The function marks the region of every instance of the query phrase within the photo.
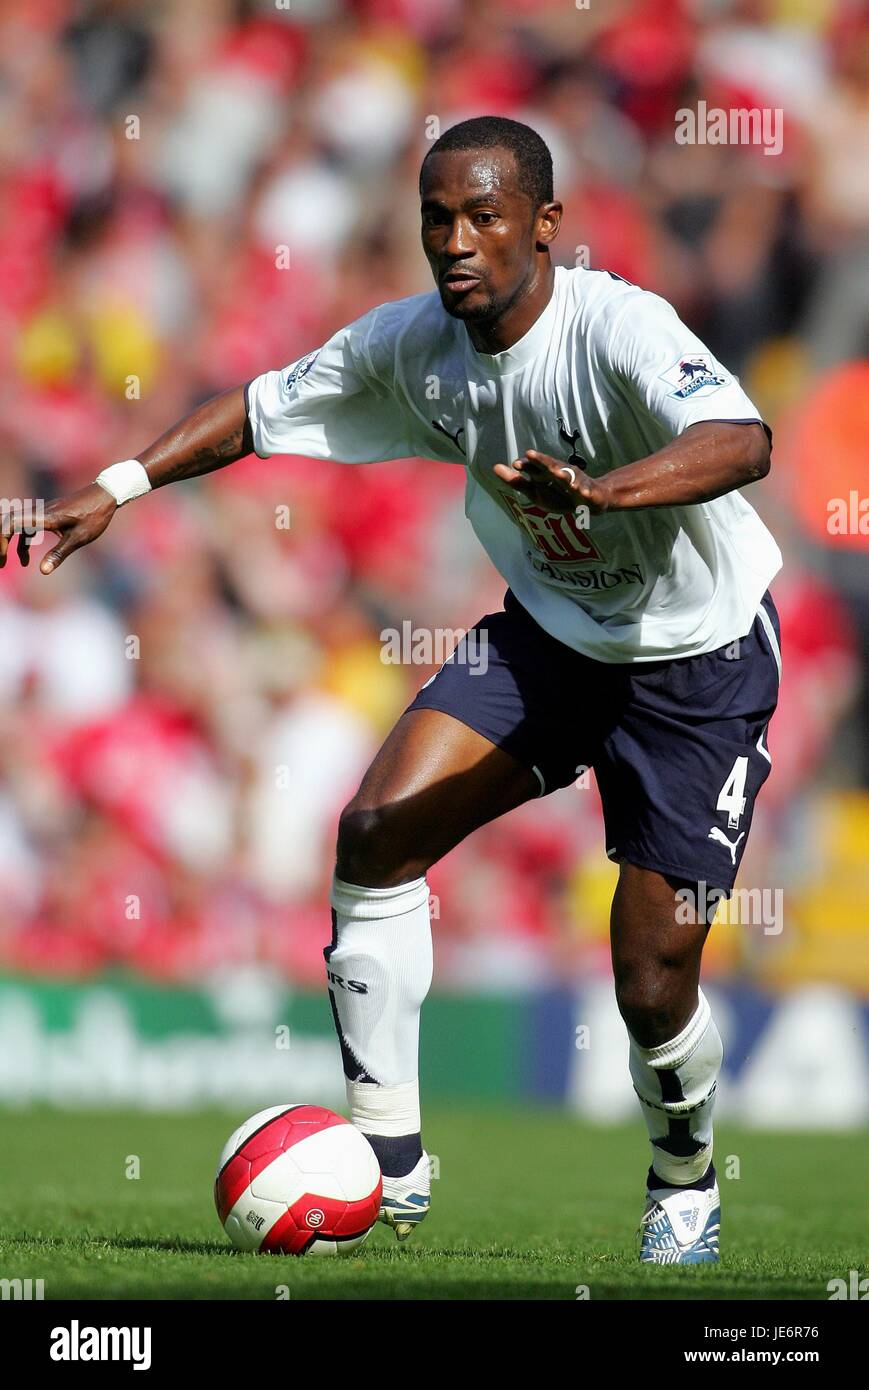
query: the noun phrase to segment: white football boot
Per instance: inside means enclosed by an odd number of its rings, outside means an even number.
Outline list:
[[[427,1214],[430,1207],[430,1158],[424,1150],[422,1156],[409,1174],[401,1177],[383,1177],[383,1189],[379,1219],[394,1229],[399,1241],[406,1239]]]
[[[640,1262],[666,1264],[714,1263],[719,1261],[720,1197],[717,1181],[708,1189],[660,1187],[648,1189],[646,1206],[638,1233],[640,1240]]]

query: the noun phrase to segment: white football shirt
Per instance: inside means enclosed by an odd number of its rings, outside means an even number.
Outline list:
[[[336,333],[324,346],[281,371],[268,372],[249,383],[246,395],[254,446],[260,457],[289,453],[356,463],[417,456],[466,467],[466,515],[495,566],[537,623],[557,639],[594,659],[617,663],[673,658],[708,652],[746,634],[782,557],[771,535],[738,490],[705,504],[614,512],[593,516],[584,530],[570,517],[521,502],[493,472],[494,463],[514,461],[529,447],[574,464],[581,460],[592,478],[653,453],[697,421],[760,421],[760,414],[739,385],[663,299],[602,271],[556,267],[553,296],[538,319],[513,347],[493,355],[476,352],[463,323],[445,313],[437,291],[383,304]]]

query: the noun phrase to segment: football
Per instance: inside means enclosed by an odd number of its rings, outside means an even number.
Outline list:
[[[213,1192],[219,1219],[233,1245],[245,1251],[299,1255],[346,1253],[364,1242],[378,1216],[383,1182],[377,1160],[368,1140],[342,1116],[328,1109],[310,1104],[284,1104],[258,1112],[232,1133],[221,1153]]]

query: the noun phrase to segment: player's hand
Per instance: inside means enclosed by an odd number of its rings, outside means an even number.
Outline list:
[[[73,552],[97,539],[105,530],[118,506],[107,491],[97,484],[92,483],[68,497],[51,502],[45,508],[41,529],[57,535],[60,541],[42,559],[39,570],[44,574],[52,573]],[[29,564],[29,548],[37,533],[32,529],[24,529],[13,516],[5,514],[0,519],[0,568],[5,567],[10,544],[14,535],[18,532],[17,553],[21,564],[25,567]]]
[[[608,498],[604,481],[591,478],[578,466],[554,459],[536,450],[527,450],[524,457],[509,464],[496,464],[493,469],[497,476],[525,498],[549,511],[558,511],[571,514],[580,506],[585,506],[592,515],[608,510]]]

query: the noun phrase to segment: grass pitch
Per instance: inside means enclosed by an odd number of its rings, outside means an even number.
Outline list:
[[[210,1188],[218,1152],[242,1114],[151,1115],[123,1112],[6,1111],[0,1117],[0,1278],[45,1279],[45,1299],[359,1299],[574,1299],[583,1285],[591,1299],[828,1299],[827,1281],[864,1268],[869,1234],[865,1173],[869,1170],[869,1135],[763,1134],[719,1126],[716,1147],[723,1206],[722,1261],[718,1267],[639,1267],[633,1238],[641,1209],[648,1156],[643,1126],[598,1130],[553,1110],[427,1110],[425,1145],[440,1160],[431,1213],[416,1234],[399,1247],[392,1232],[379,1224],[357,1255],[331,1259],[247,1255],[234,1252],[219,1229]],[[135,1157],[141,1176],[128,1178]]]

